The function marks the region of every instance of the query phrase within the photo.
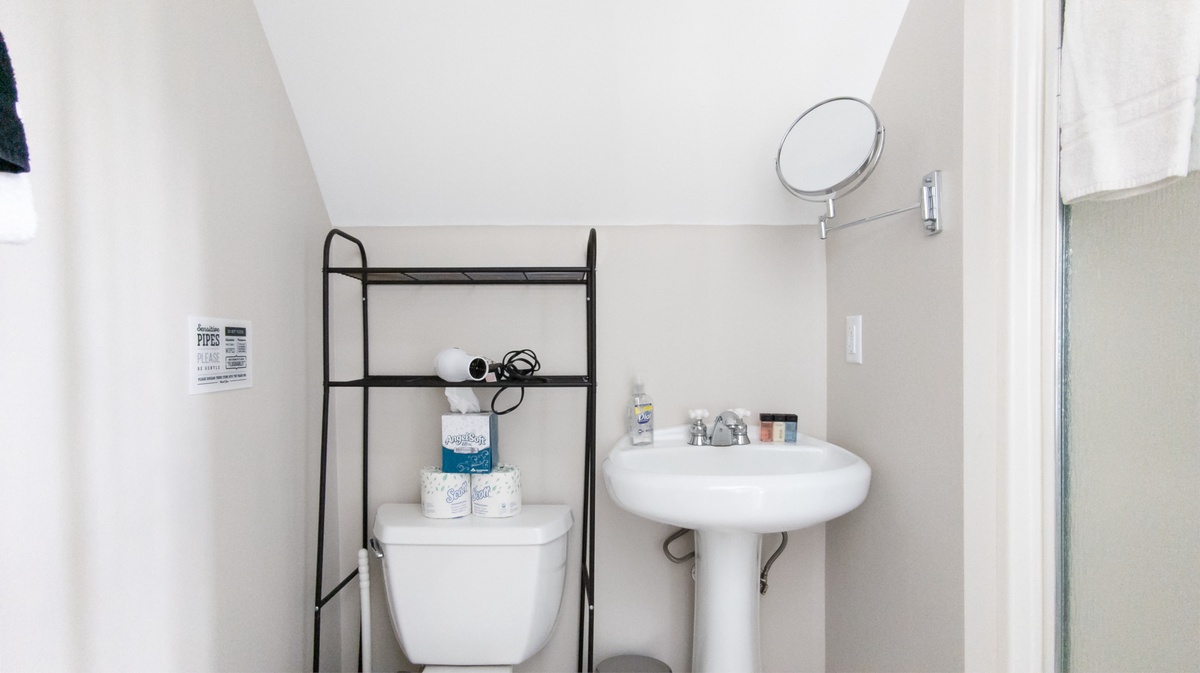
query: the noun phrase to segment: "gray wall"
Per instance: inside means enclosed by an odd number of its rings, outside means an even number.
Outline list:
[[[0,24],[15,65],[32,157],[32,182],[42,230],[27,246],[0,246],[0,592],[0,668],[7,671],[300,670],[305,664],[304,644],[309,608],[307,522],[310,404],[317,386],[308,362],[308,297],[315,296],[314,245],[328,220],[284,91],[252,5],[236,0],[187,4],[10,0],[0,4]],[[254,387],[193,397],[187,394],[189,314],[249,319],[254,333]]]
[[[1069,235],[1067,405],[1069,611],[1067,628],[1071,670],[1200,671],[1200,467],[1200,258],[1200,233],[1195,214],[1200,211],[1200,174],[1157,191],[1117,202],[1082,203],[1072,206]]]
[[[827,525],[826,590],[827,671],[950,671],[963,669],[962,254],[960,184],[962,165],[962,5],[944,0],[912,0],[872,100],[887,131],[887,145],[878,168],[866,185],[839,203],[840,222],[916,203],[921,176],[934,169],[943,170],[943,234],[926,238],[918,214],[911,213],[830,234],[827,246],[829,440],[860,454],[873,468],[872,490],[862,507]],[[847,364],[843,348],[845,316],[863,315],[863,365]]]
[[[660,426],[683,424],[690,408],[796,411],[803,433],[824,437],[825,272],[822,246],[813,227],[732,226],[728,227],[655,226],[598,228],[598,454],[601,462],[624,431],[625,407],[635,372],[644,372]],[[431,371],[435,353],[451,345],[495,358],[514,348],[533,347],[548,373],[578,373],[585,365],[583,300],[579,289],[472,288],[377,288],[372,296],[372,371]],[[596,659],[636,651],[663,659],[677,671],[690,670],[693,586],[688,567],[669,563],[659,547],[672,528],[627,514],[612,503],[601,481],[597,515]],[[466,264],[537,265],[583,264],[588,229],[578,227],[403,227],[353,229],[367,245],[370,261],[379,265]],[[576,523],[580,521],[584,392],[531,390],[519,410],[500,419],[501,459],[520,466],[526,502],[564,502],[576,505]],[[822,671],[824,667],[824,530],[819,526],[796,534],[774,567],[762,611],[764,668],[769,671]],[[382,502],[418,502],[418,467],[439,461],[439,415],[448,409],[441,390],[372,392],[372,509]],[[339,392],[336,410],[343,570],[348,572],[357,546],[358,394]],[[548,647],[520,670],[561,671],[574,668],[577,630],[579,525],[572,531],[569,580],[556,631]],[[349,377],[359,367],[356,284],[348,280],[335,288],[335,300],[344,310],[334,318],[337,374]],[[375,656],[381,671],[405,665],[392,635],[381,586],[375,586]],[[342,652],[342,667],[353,665],[353,648]],[[356,624],[347,622],[345,634],[356,633]]]

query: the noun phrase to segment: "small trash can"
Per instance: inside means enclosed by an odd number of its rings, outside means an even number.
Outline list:
[[[638,655],[621,655],[606,659],[596,666],[595,673],[671,673],[671,668],[661,661],[650,657]]]

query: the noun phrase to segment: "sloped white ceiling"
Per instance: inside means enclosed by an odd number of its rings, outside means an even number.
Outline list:
[[[334,226],[472,224],[786,224],[813,221],[822,208],[791,197],[777,182],[772,162],[783,133],[799,113],[824,98],[846,94],[870,100],[908,0],[806,0],[733,2],[729,0],[358,0],[255,0]]]

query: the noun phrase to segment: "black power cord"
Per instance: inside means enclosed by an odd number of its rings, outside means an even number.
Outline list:
[[[546,381],[545,377],[535,377],[535,373],[540,370],[541,366],[536,354],[531,349],[522,349],[508,352],[498,363],[494,363],[490,368],[494,370],[499,381],[526,382]],[[520,387],[521,395],[517,402],[509,408],[502,410],[497,409],[496,404],[498,397],[511,386],[506,386],[499,389],[492,398],[491,405],[492,412],[498,415],[508,414],[516,409],[523,401],[525,390],[523,386]]]

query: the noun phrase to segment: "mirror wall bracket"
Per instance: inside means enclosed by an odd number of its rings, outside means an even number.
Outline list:
[[[829,226],[829,221],[834,218],[834,208],[832,198],[828,202],[828,213],[819,217],[820,231],[820,238],[824,241],[829,231],[851,227],[921,208],[926,235],[932,235],[940,233],[942,229],[940,221],[940,170],[935,170],[925,175],[922,180],[920,200],[917,204],[893,210],[835,226]]]

